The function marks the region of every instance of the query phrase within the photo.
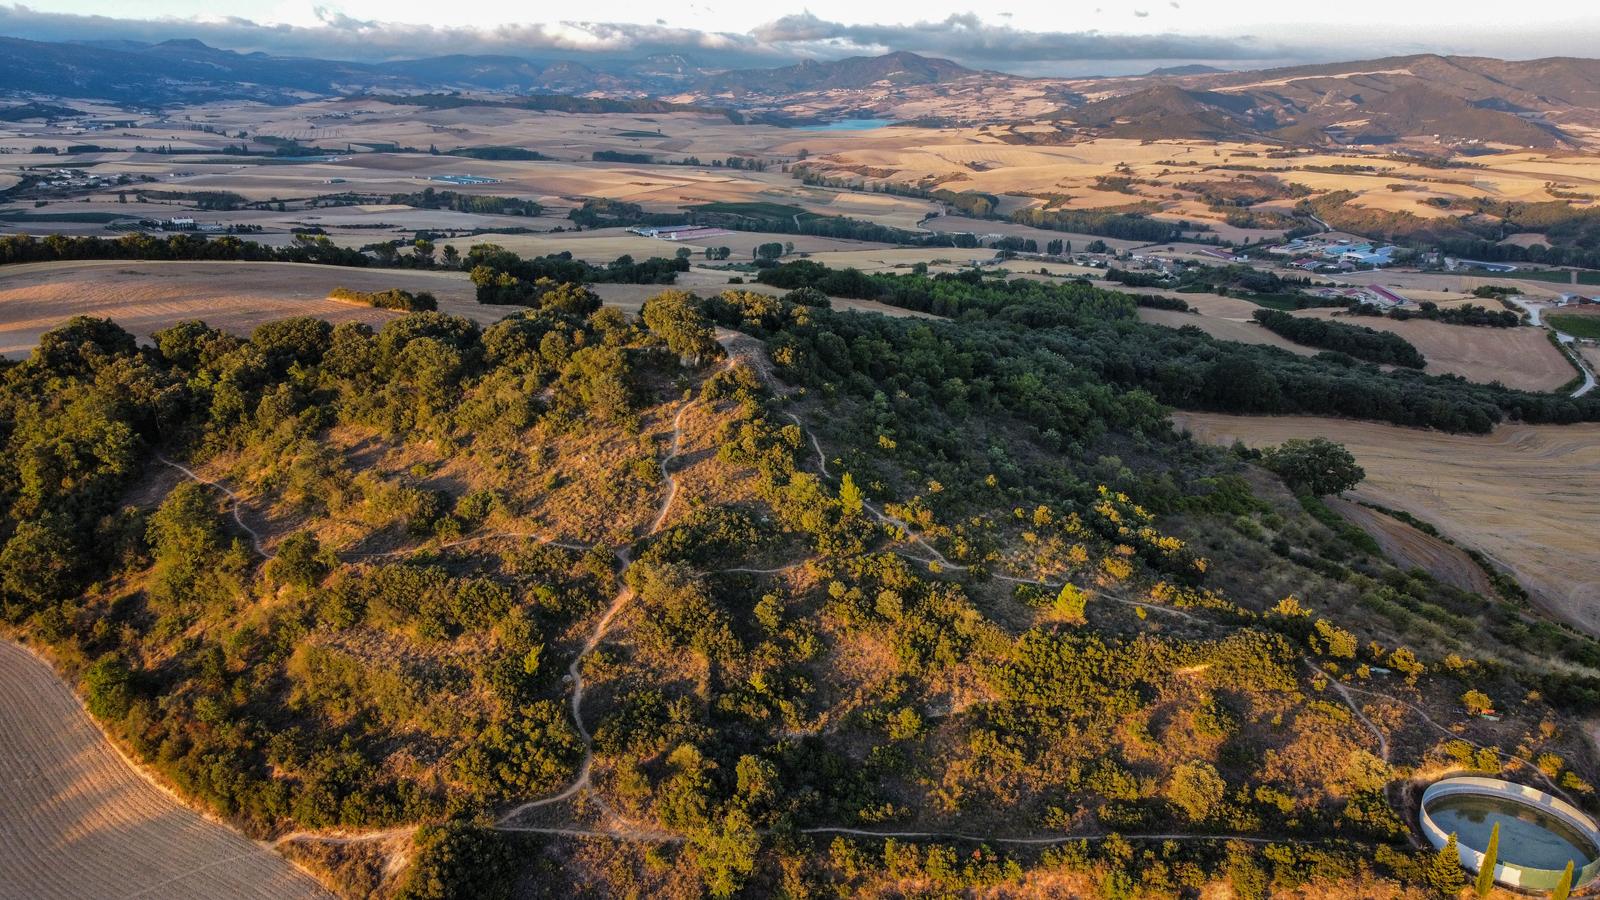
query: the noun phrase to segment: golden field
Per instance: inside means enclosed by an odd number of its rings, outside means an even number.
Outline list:
[[[1600,633],[1600,556],[1589,524],[1600,520],[1600,425],[1542,426],[1506,424],[1487,435],[1456,435],[1371,423],[1312,417],[1253,417],[1184,412],[1173,414],[1174,425],[1205,442],[1226,446],[1238,440],[1252,447],[1275,445],[1292,438],[1324,437],[1345,444],[1366,471],[1366,479],[1348,496],[1410,513],[1462,545],[1475,548],[1514,575],[1545,611],[1593,634]]]

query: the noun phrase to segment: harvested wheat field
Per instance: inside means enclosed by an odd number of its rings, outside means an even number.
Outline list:
[[[1499,328],[1466,326],[1416,319],[1402,321],[1379,317],[1334,315],[1330,309],[1314,309],[1295,313],[1395,333],[1414,345],[1427,360],[1426,373],[1439,375],[1454,374],[1478,383],[1499,382],[1508,387],[1531,391],[1552,391],[1570,382],[1577,373],[1573,366],[1550,342],[1543,329],[1530,327]]]
[[[1403,569],[1422,569],[1439,581],[1469,592],[1492,597],[1494,588],[1486,573],[1461,549],[1393,517],[1339,497],[1329,497],[1326,502],[1329,507],[1373,537],[1387,557]]]
[[[1176,329],[1186,326],[1195,326],[1216,339],[1245,343],[1258,344],[1276,347],[1304,356],[1316,355],[1316,349],[1297,344],[1250,321],[1226,317],[1141,307],[1136,311],[1140,321]]]
[[[360,269],[295,263],[86,261],[82,262],[20,264],[0,268],[0,355],[13,358],[27,356],[44,332],[77,315],[109,317],[142,339],[185,319],[199,319],[229,332],[245,334],[264,322],[295,316],[316,316],[333,322],[358,321],[379,325],[402,314],[326,297],[338,285],[358,290],[402,289],[434,292],[441,310],[483,322],[494,322],[512,310],[477,305],[470,282],[462,272]]]
[[[128,763],[88,717],[72,693],[48,665],[15,643],[0,639],[0,784],[4,784],[4,816],[0,818],[0,897],[36,900],[148,897],[157,900],[236,898],[320,898],[328,896],[314,881],[269,850],[187,808]]]
[[[1506,424],[1487,435],[1461,435],[1321,417],[1254,417],[1182,412],[1173,414],[1174,425],[1208,443],[1230,446],[1236,439],[1256,448],[1294,438],[1324,437],[1345,444],[1366,471],[1366,480],[1349,494],[1352,498],[1402,510],[1430,523],[1459,544],[1479,550],[1515,576],[1544,610],[1594,635],[1600,635],[1600,545],[1594,538],[1600,527],[1600,425],[1544,426]]]

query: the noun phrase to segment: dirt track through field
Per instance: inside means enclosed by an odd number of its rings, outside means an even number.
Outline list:
[[[10,640],[0,640],[0,851],[0,897],[33,900],[82,900],[141,897],[178,900],[329,898],[312,879],[269,850],[187,808],[133,767],[95,726],[72,693],[50,666]]]
[[[1431,524],[1460,545],[1477,549],[1516,577],[1542,609],[1591,633],[1600,636],[1600,546],[1594,537],[1600,530],[1600,423],[1565,426],[1502,425],[1489,435],[1458,435],[1365,422],[1315,417],[1253,417],[1181,412],[1173,415],[1174,424],[1208,443],[1229,446],[1236,438],[1253,447],[1278,444],[1290,438],[1324,437],[1347,445],[1368,476],[1349,496],[1412,514]]]

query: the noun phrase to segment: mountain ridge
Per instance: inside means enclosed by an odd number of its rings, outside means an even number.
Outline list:
[[[1263,140],[1294,143],[1386,143],[1409,138],[1554,149],[1584,140],[1580,129],[1600,127],[1600,60],[1572,57],[1517,60],[1423,54],[1246,71],[1222,71],[1209,66],[1177,66],[1134,77],[1090,79],[1031,78],[969,68],[951,60],[904,51],[774,67],[719,70],[678,54],[657,54],[635,59],[533,59],[511,54],[463,54],[371,63],[239,53],[187,38],[153,43],[117,40],[58,44],[0,36],[0,93],[95,98],[146,106],[230,99],[285,104],[312,98],[367,93],[483,92],[625,99],[654,98],[752,111],[755,118],[830,117],[858,110],[896,119],[899,106],[952,109],[975,102],[990,115],[1007,115],[987,99],[1041,91],[1061,108],[1044,118],[1072,122],[1082,129],[1107,136]],[[952,122],[972,119],[968,114],[943,116]],[[1039,116],[1019,106],[1016,115]]]

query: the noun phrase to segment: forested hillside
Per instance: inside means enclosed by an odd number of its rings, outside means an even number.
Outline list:
[[[766,270],[788,298],[731,290],[710,298],[664,288],[634,319],[604,306],[553,259],[523,260],[490,247],[470,254],[482,300],[526,307],[487,329],[434,311],[411,312],[381,328],[291,318],[242,339],[186,322],[143,347],[112,321],[74,319],[0,376],[0,582],[6,631],[48,649],[108,731],[191,800],[316,867],[347,897],[940,895],[988,887],[1115,898],[1286,893],[1454,896],[1464,875],[1411,831],[1408,793],[1419,771],[1509,771],[1593,808],[1590,753],[1574,723],[1600,705],[1600,646],[1537,617],[1512,597],[1475,595],[1394,568],[1318,499],[1357,480],[1327,446],[1256,456],[1201,448],[1171,430],[1168,404],[1235,411],[1319,411],[1478,431],[1505,417],[1563,421],[1600,417],[1597,406],[1363,366],[1342,355],[1308,359],[1137,323],[1132,298],[1080,284],[947,276],[868,276],[797,263]],[[817,288],[950,315],[945,323],[832,311]],[[1462,718],[1466,693],[1506,703],[1501,722]]]

